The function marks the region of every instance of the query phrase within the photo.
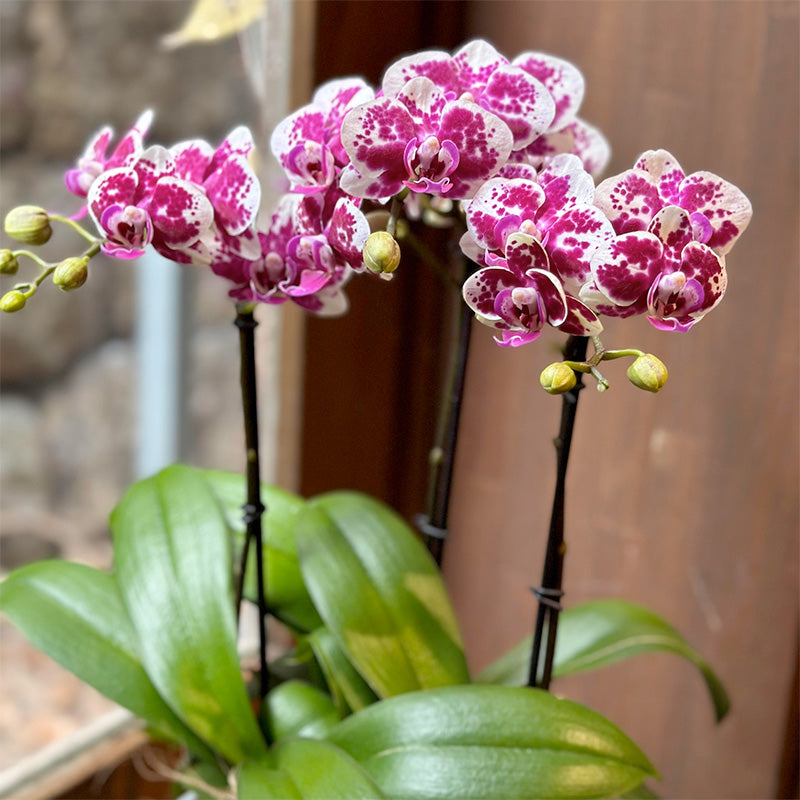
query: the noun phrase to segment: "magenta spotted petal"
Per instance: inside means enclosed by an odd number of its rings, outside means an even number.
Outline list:
[[[680,186],[685,177],[685,173],[675,157],[665,149],[647,151],[641,155],[635,164],[633,169],[646,172],[650,181],[655,184],[663,204],[677,204]]]
[[[214,209],[205,194],[193,184],[176,178],[165,177],[158,182],[147,205],[148,212],[162,242],[169,248],[187,247],[195,243],[210,227],[214,218]]]
[[[723,296],[728,282],[723,259],[703,244],[692,241],[684,250],[680,271],[661,274],[653,283],[647,295],[648,319],[657,329],[686,331],[718,304]]]
[[[484,324],[498,321],[499,317],[495,311],[494,305],[496,296],[505,289],[511,289],[520,285],[520,276],[503,267],[487,267],[472,274],[464,283],[462,293],[466,303],[481,319]]]
[[[585,169],[596,179],[606,170],[611,157],[611,150],[609,142],[599,129],[577,117],[567,128],[572,135],[574,141],[570,151],[579,157],[583,163]]]
[[[577,296],[581,286],[591,278],[591,261],[597,250],[612,241],[615,236],[613,228],[601,211],[593,206],[576,204],[562,213],[554,219],[548,230],[546,247],[552,269],[562,281],[567,292]]]
[[[540,242],[532,236],[521,233],[514,233],[507,238],[505,249],[505,254],[507,261],[508,269],[521,276],[528,274],[532,270],[546,272],[549,268],[549,260],[544,248]],[[559,281],[553,279],[559,290],[559,296],[563,297],[563,290]]]
[[[103,211],[110,206],[123,206],[134,205],[139,181],[138,173],[130,168],[117,168],[106,173],[90,187],[88,198],[88,205],[90,214],[100,230],[103,230],[100,222]]]
[[[585,84],[582,74],[572,63],[548,54],[536,52],[525,52],[511,62],[539,80],[553,97],[555,108],[550,130],[559,130],[570,124],[575,118],[584,96]]]
[[[582,336],[597,336],[603,331],[603,326],[598,317],[597,313],[579,300],[568,294],[566,296],[567,312],[565,320],[558,327],[560,331],[569,335]]]
[[[663,246],[664,250],[662,271],[669,272],[679,269],[684,248],[693,240],[694,227],[689,213],[678,206],[666,206],[658,212],[649,225],[648,230],[660,240]]]
[[[678,204],[692,215],[695,226],[698,231],[696,238],[705,243],[717,253],[723,255],[728,253],[749,223],[752,213],[752,207],[749,200],[740,189],[709,172],[696,172],[686,177],[681,183],[678,193]]]
[[[364,214],[359,210],[355,201],[351,198],[341,198],[336,205],[329,224],[326,228],[326,236],[332,247],[349,266],[357,271],[363,271],[362,251],[370,234],[370,226]]]
[[[663,252],[663,246],[657,237],[650,233],[636,231],[619,236],[599,248],[593,256],[591,265],[596,287],[612,304],[620,306],[631,305],[647,292],[653,281],[661,271]]]
[[[516,179],[494,178],[484,183],[469,203],[467,211],[467,221],[468,229],[478,246],[491,251],[503,250],[507,236],[523,229],[523,222],[528,221],[535,231],[535,218],[545,199],[544,190],[537,184],[527,179]]]
[[[229,157],[214,171],[206,179],[204,187],[216,214],[218,222],[228,233],[235,235],[248,228],[254,221],[260,203],[261,193],[260,184],[244,155],[234,154]]]
[[[179,143],[169,149],[175,165],[175,176],[202,185],[206,177],[207,172],[214,154],[214,150],[211,145],[202,140],[192,140]]]
[[[655,214],[663,207],[664,203],[660,197],[657,185],[645,171],[633,169],[603,181],[597,187],[595,193],[595,203],[606,215],[611,222],[616,232],[620,234],[646,230]]]

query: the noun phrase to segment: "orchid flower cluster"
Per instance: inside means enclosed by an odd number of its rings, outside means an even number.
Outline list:
[[[68,189],[82,199],[100,234],[99,250],[117,258],[138,258],[149,244],[172,261],[206,265],[232,284],[228,294],[239,303],[281,304],[289,300],[318,315],[337,315],[348,309],[343,288],[355,273],[373,272],[390,279],[400,260],[394,237],[399,216],[417,219],[425,208],[462,220],[461,252],[474,264],[463,284],[463,297],[480,322],[494,329],[499,345],[515,347],[538,339],[547,324],[569,335],[593,337],[597,358],[641,351],[604,351],[599,341],[603,318],[644,314],[658,330],[687,331],[721,301],[727,284],[725,258],[750,220],[751,204],[738,188],[709,172],[686,173],[667,150],[647,150],[629,170],[594,185],[611,154],[603,134],[577,116],[584,94],[584,78],[573,64],[542,52],[525,52],[510,62],[486,41],[474,40],[454,53],[427,51],[399,59],[387,69],[377,90],[355,76],[321,85],[310,103],[283,120],[272,133],[271,149],[285,171],[288,188],[264,228],[259,224],[260,186],[250,162],[254,142],[248,129],[238,126],[216,149],[198,139],[167,147],[143,144],[153,116],[146,111],[107,157],[112,131],[104,127],[65,177]],[[26,206],[30,216],[7,218],[7,232],[35,244],[39,225],[50,224],[46,212]],[[2,299],[3,310],[17,310],[40,284],[21,284]],[[76,288],[86,277],[74,262],[61,288]],[[2,250],[2,269],[16,272],[16,254]],[[389,215],[373,213],[389,203]]]

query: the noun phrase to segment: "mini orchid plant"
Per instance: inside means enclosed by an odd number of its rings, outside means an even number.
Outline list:
[[[66,175],[66,185],[86,206],[69,218],[24,205],[6,216],[6,233],[33,246],[49,240],[52,221],[67,223],[90,243],[84,252],[53,265],[28,250],[0,251],[1,272],[13,275],[22,256],[39,264],[40,274],[3,295],[0,308],[19,311],[49,275],[64,291],[82,286],[94,254],[135,259],[151,246],[171,261],[209,267],[228,282],[242,341],[242,384],[248,454],[244,525],[232,513],[244,489],[236,477],[175,467],[134,487],[112,517],[116,571],[112,576],[71,565],[29,565],[0,585],[0,605],[31,639],[85,679],[147,719],[156,732],[185,744],[203,769],[180,779],[210,796],[269,797],[601,797],[637,789],[655,770],[627,737],[598,715],[546,693],[551,677],[642,651],[640,634],[657,632],[654,646],[684,654],[702,670],[720,719],[728,709],[725,692],[708,666],[665,622],[639,606],[604,600],[562,612],[564,480],[582,376],[591,373],[601,391],[609,385],[597,367],[604,360],[633,356],[628,376],[635,386],[657,393],[667,379],[666,367],[654,356],[635,349],[607,350],[601,342],[602,318],[644,315],[660,331],[686,332],[721,302],[727,283],[725,259],[752,216],[749,201],[739,189],[710,172],[685,173],[670,152],[650,149],[626,172],[594,184],[610,158],[602,133],[578,117],[585,80],[575,65],[550,55],[529,51],[510,61],[485,41],[475,40],[455,52],[425,51],[389,65],[377,90],[358,77],[331,81],[273,130],[271,150],[285,171],[287,191],[261,225],[259,182],[251,164],[253,137],[239,126],[216,148],[201,140],[144,146],[153,115],[146,111],[107,156],[113,132],[103,127]],[[417,521],[439,563],[447,530],[447,509],[471,317],[495,331],[498,345],[516,348],[537,340],[546,324],[566,334],[565,359],[544,369],[540,382],[549,393],[564,394],[557,483],[534,636],[479,677],[477,682],[528,686],[508,688],[471,685],[459,636],[436,566],[411,530],[385,507],[357,495],[336,493],[307,501],[259,484],[253,338],[255,306],[291,302],[316,315],[333,316],[347,311],[346,284],[358,273],[392,279],[412,225],[427,223],[456,232],[464,261],[456,275],[465,303],[454,382],[431,510]],[[259,604],[261,627],[257,730],[235,657],[235,618],[243,596]],[[93,639],[125,678],[125,689],[63,641],[53,626]],[[296,635],[297,649],[277,662],[267,663],[266,615],[280,618]],[[179,555],[201,525],[206,539],[199,556],[166,566],[158,558],[165,539]],[[168,619],[188,614],[187,631],[175,631]],[[602,636],[584,633],[595,618],[605,621]],[[224,554],[232,530],[237,558]],[[78,224],[88,212],[97,234]],[[268,558],[279,551],[286,563],[276,567]]]

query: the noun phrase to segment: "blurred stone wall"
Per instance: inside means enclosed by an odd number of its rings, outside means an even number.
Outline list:
[[[3,569],[38,555],[55,554],[92,561],[108,559],[107,516],[133,476],[137,366],[132,334],[136,291],[136,263],[95,257],[86,286],[67,295],[46,282],[22,312],[0,319],[0,548]],[[0,215],[22,202],[72,214],[81,204],[63,185],[63,173],[81,153],[89,136],[105,123],[123,133],[144,108],[153,107],[156,119],[148,141],[166,144],[197,136],[216,143],[238,123],[252,124],[256,114],[235,38],[169,52],[160,47],[160,38],[180,26],[192,3],[181,0],[130,0],[121,3],[90,0],[1,0],[0,5]],[[238,402],[237,339],[224,283],[206,270],[187,267],[192,321],[191,351],[188,367],[190,447],[184,458],[196,464],[240,470],[242,455],[241,419]],[[58,231],[42,253],[56,259],[81,251],[82,241],[66,229]],[[6,292],[17,279],[3,277],[1,289]],[[19,278],[32,264],[21,262]],[[15,245],[2,236],[2,247]]]

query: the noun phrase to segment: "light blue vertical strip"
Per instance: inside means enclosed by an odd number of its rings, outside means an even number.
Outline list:
[[[135,469],[137,477],[145,477],[180,459],[182,455],[185,374],[187,361],[185,355],[187,342],[185,300],[186,267],[167,260],[151,249],[137,261],[136,330],[138,373],[138,432],[135,453]]]

